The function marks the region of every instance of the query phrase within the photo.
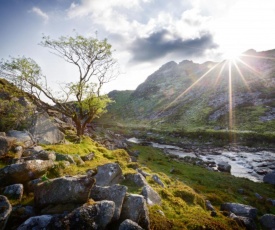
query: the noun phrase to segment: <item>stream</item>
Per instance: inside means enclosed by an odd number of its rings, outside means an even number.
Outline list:
[[[236,149],[235,151],[230,151],[226,149],[221,149],[220,147],[217,151],[215,148],[209,151],[201,150],[193,151],[189,149],[185,149],[177,146],[171,145],[161,144],[154,142],[146,142],[151,146],[155,148],[163,149],[166,154],[173,155],[180,158],[188,157],[199,158],[206,163],[212,163],[214,165],[213,169],[217,170],[216,165],[221,162],[227,162],[231,167],[231,174],[238,177],[246,178],[255,182],[262,182],[265,174],[274,170],[275,170],[275,153],[270,151],[261,151],[249,152]],[[129,142],[138,144],[142,144],[144,141],[140,139],[134,137],[126,140]]]

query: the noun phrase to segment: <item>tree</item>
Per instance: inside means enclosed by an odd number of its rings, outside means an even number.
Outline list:
[[[102,86],[115,78],[118,74],[117,62],[112,56],[111,46],[106,39],[100,41],[95,38],[87,38],[77,35],[73,37],[63,36],[56,40],[50,38],[45,35],[40,45],[47,48],[67,62],[70,63],[76,67],[79,75],[75,82],[70,82],[60,86],[61,91],[58,94],[54,93],[48,85],[46,77],[42,75],[41,69],[35,61],[30,58],[23,57],[13,58],[9,60],[1,62],[0,72],[1,76],[13,82],[18,87],[29,94],[32,101],[41,108],[45,110],[52,109],[57,111],[72,119],[75,124],[78,136],[83,135],[86,126],[96,118],[106,112],[106,107],[111,101],[107,95],[101,95]]]

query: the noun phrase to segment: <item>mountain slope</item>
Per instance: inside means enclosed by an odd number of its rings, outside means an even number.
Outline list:
[[[103,119],[104,121],[141,126],[153,127],[161,129],[187,130],[212,129],[250,130],[259,132],[275,130],[275,50],[260,52],[249,50],[242,55],[238,60],[227,60],[219,63],[209,62],[198,64],[191,61],[183,61],[178,64],[174,62],[168,62],[147,78],[145,82],[138,86],[135,91],[113,91],[108,95],[117,102],[109,106],[109,112]]]

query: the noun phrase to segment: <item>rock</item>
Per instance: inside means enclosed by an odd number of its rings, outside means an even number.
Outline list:
[[[275,206],[275,199],[268,198],[267,201],[268,202],[273,206]]]
[[[71,212],[77,208],[78,208],[83,205],[72,203],[68,203],[66,204],[48,205],[48,206],[42,209],[41,209],[40,213],[43,214],[50,214],[48,215],[59,214],[69,213]]]
[[[146,204],[146,202],[143,196],[139,195],[132,194],[130,195],[126,195],[122,208],[120,219],[122,221],[129,219],[135,222],[143,228],[147,230],[148,229],[150,229],[149,213]]]
[[[263,228],[263,229],[270,230],[274,230],[275,228],[275,215],[271,214],[266,214],[264,215],[260,218],[260,222]]]
[[[84,203],[88,201],[90,194],[91,189],[95,182],[94,178],[84,176],[80,177],[64,177],[52,179],[39,184],[34,188],[34,197],[35,205],[39,207],[44,207],[51,204],[55,204],[78,203]]]
[[[76,164],[76,163],[71,155],[66,154],[56,153],[56,161],[67,161],[71,163],[72,164]]]
[[[114,202],[115,204],[115,209],[113,219],[113,221],[115,221],[119,219],[121,212],[122,205],[127,191],[127,187],[126,186],[118,185],[112,185],[114,186],[106,187],[94,186],[91,191],[90,198],[91,198],[96,201],[105,200],[109,200]]]
[[[243,195],[245,192],[245,190],[241,188],[237,190],[238,193]]]
[[[33,154],[27,157],[24,157],[23,159],[24,161],[33,160],[50,160],[55,161],[56,159],[56,154],[52,151],[43,151],[45,150],[38,152],[37,153],[33,153]]]
[[[147,176],[151,176],[152,175],[140,169],[137,169],[137,172],[141,174],[142,176],[146,178]]]
[[[222,172],[229,172],[230,174],[231,169],[231,165],[230,165],[226,162],[219,162],[218,165],[218,170]]]
[[[229,217],[236,221],[239,225],[245,227],[245,229],[250,230],[257,230],[257,227],[255,223],[252,218],[247,217],[237,216],[233,213],[231,213]]]
[[[4,132],[0,132],[0,136],[2,137],[6,137],[6,133]]]
[[[120,223],[119,230],[143,230],[143,228],[142,228],[136,223],[129,219],[124,220],[121,224]]]
[[[86,204],[76,209],[72,212],[62,218],[56,219],[58,218],[53,218],[48,228],[49,229],[61,230],[66,229],[77,229],[82,230],[80,229],[102,230],[106,229],[106,227],[112,220],[115,208],[115,205],[113,201],[108,201],[104,200],[104,201],[93,203],[95,204]]]
[[[82,159],[78,154],[74,154],[73,156],[74,162],[75,160],[76,165],[81,166],[79,165],[84,165],[85,163]]]
[[[12,207],[12,211],[7,224],[7,229],[14,229],[19,226],[25,221],[29,218],[34,216],[36,215],[35,212],[34,207],[30,206],[26,206],[19,205]]]
[[[271,172],[266,174],[263,178],[263,180],[266,184],[267,183],[275,185],[275,170]]]
[[[129,181],[133,183],[137,186],[139,187],[143,187],[143,186],[147,185],[147,181],[145,179],[140,173],[135,173],[137,174],[129,174],[125,175],[125,180]]]
[[[158,204],[160,205],[162,200],[161,199],[161,198],[158,193],[154,190],[153,189],[151,186],[147,185],[145,185],[142,190],[141,195],[144,196],[145,199],[148,205],[153,205]]]
[[[91,153],[87,154],[89,155],[83,156],[80,158],[84,161],[88,161],[93,160],[93,159],[95,155],[92,151]]]
[[[15,138],[0,136],[0,157],[3,156],[5,156],[11,148],[16,142],[16,138]]]
[[[152,178],[154,181],[162,187],[165,187],[163,183],[157,175],[153,175]]]
[[[228,211],[233,213],[238,216],[248,217],[252,219],[255,219],[257,216],[257,209],[251,206],[237,203],[225,203],[221,205],[221,211]]]
[[[59,130],[57,126],[49,116],[47,113],[41,113],[37,115],[35,123],[33,127],[32,128],[32,134],[39,145],[40,144],[55,144],[64,142],[65,138],[65,135]]]
[[[11,130],[7,132],[7,136],[16,138],[18,143],[19,142],[22,143],[24,146],[25,147],[27,148],[35,144],[34,143],[34,142],[32,138],[30,133],[29,132],[13,130]]]
[[[209,200],[205,200],[206,209],[210,211],[215,211],[215,210],[210,201]]]
[[[14,150],[15,152],[15,158],[19,159],[20,158],[22,157],[23,151],[23,147],[21,146],[16,146]]]
[[[12,207],[10,203],[6,197],[1,195],[0,196],[0,229],[3,230],[4,230],[8,219],[11,213],[12,209]]]
[[[38,178],[47,172],[47,170],[48,170],[54,166],[54,162],[49,160],[48,161],[36,160],[33,160],[25,162],[22,163],[9,165],[5,167],[0,169],[0,182],[1,186],[5,186],[18,183],[22,183],[23,184],[31,180]]]
[[[36,154],[44,150],[41,146],[34,146],[31,148],[24,149],[22,156],[25,157],[29,156],[33,154]]]
[[[32,180],[27,183],[27,191],[28,193],[33,192],[34,192],[34,188],[40,183],[43,182],[42,178],[38,178],[33,180]]]
[[[54,217],[50,215],[43,215],[39,216],[31,217],[27,220],[16,229],[18,230],[22,230],[39,229],[47,229],[47,227],[51,221],[51,219]]]
[[[116,163],[110,163],[100,166],[99,165],[97,169],[97,173],[95,176],[96,181],[96,185],[101,186],[108,186],[113,185],[118,183],[123,180],[122,170],[118,164]]]
[[[13,200],[17,200],[21,201],[23,194],[23,185],[21,184],[15,184],[8,186],[4,188],[3,194],[8,197],[8,198]]]

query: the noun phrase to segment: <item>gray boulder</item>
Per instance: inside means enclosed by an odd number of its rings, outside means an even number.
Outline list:
[[[47,229],[47,227],[51,221],[51,219],[54,217],[50,215],[40,215],[42,216],[37,216],[31,217],[28,219],[16,229],[18,230],[22,230],[39,229]]]
[[[55,144],[59,143],[64,142],[65,138],[65,135],[60,131],[58,127],[54,122],[49,116],[47,113],[41,113],[37,115],[35,123],[33,127],[32,128],[32,133],[34,137],[38,144]]]
[[[127,219],[121,223],[119,227],[119,230],[143,230],[143,228],[142,228],[136,223],[131,220]]]
[[[226,172],[230,173],[231,169],[231,165],[230,165],[226,162],[219,162],[218,165],[218,170],[222,172]]]
[[[44,174],[51,168],[54,166],[54,162],[49,160],[48,161],[36,160],[30,160],[32,161],[28,161],[21,163],[9,165],[5,167],[0,169],[0,182],[1,186],[5,186],[13,184],[21,183],[23,184],[31,180],[38,178]]]
[[[76,164],[76,163],[71,155],[66,154],[56,153],[56,161],[67,161],[71,163],[72,164]]]
[[[254,221],[252,221],[254,220],[248,217],[238,216],[237,216],[233,213],[232,212],[229,216],[229,218],[233,219],[234,220],[241,226],[245,227],[245,229],[250,230],[257,230],[257,227]]]
[[[165,187],[163,183],[158,176],[154,174],[152,177],[153,181],[160,185],[161,187]]]
[[[0,136],[0,157],[3,156],[5,156],[11,148],[15,143],[16,142],[16,138],[15,138]]]
[[[95,155],[92,151],[91,153],[87,154],[89,155],[83,156],[80,158],[84,161],[88,161],[93,160],[93,159]]]
[[[137,174],[126,174],[125,176],[125,180],[126,180],[133,183],[137,186],[140,187],[142,187],[149,184],[147,182],[145,179],[140,173],[135,173]]]
[[[9,219],[7,229],[16,229],[12,226],[19,226],[25,221],[29,218],[35,216],[36,216],[36,214],[33,206],[27,206],[17,205],[12,207],[12,211],[10,216]]]
[[[122,205],[127,191],[127,187],[126,186],[118,185],[112,185],[114,186],[106,187],[94,186],[91,191],[90,198],[91,198],[96,201],[107,200],[113,201],[115,204],[115,209],[113,219],[113,221],[115,221],[119,219],[121,212]]]
[[[158,193],[154,190],[153,189],[151,186],[147,185],[145,186],[144,186],[142,190],[141,195],[143,195],[148,205],[153,205],[158,204],[160,205],[162,200],[161,199],[161,198]]]
[[[151,176],[152,175],[146,172],[141,169],[137,169],[137,172],[141,174],[142,176],[146,178],[147,176]]]
[[[31,148],[24,149],[22,156],[25,157],[33,155],[31,154],[36,154],[42,151],[44,151],[43,147],[39,146],[34,146]]]
[[[123,179],[122,170],[118,164],[116,163],[110,163],[98,167],[97,169],[97,173],[95,176],[96,181],[96,185],[101,186],[108,186],[116,184],[122,181]]]
[[[125,197],[122,209],[120,220],[123,221],[127,219],[129,219],[135,222],[143,228],[147,230],[148,229],[150,229],[150,225],[148,208],[147,207],[146,202],[143,196],[134,194],[130,194]]]
[[[12,207],[10,203],[6,197],[1,195],[0,196],[0,229],[3,230],[4,230],[8,219],[11,213],[12,209]]]
[[[275,170],[271,172],[266,174],[263,178],[263,181],[266,183],[275,185]]]
[[[34,143],[34,142],[29,132],[13,130],[11,130],[7,132],[7,136],[16,138],[18,143],[19,142],[22,143],[24,146],[25,147],[27,148],[35,144]]]
[[[78,203],[84,203],[88,201],[90,194],[91,189],[95,182],[94,178],[83,176],[81,177],[63,177],[49,180],[39,184],[34,187],[34,197],[35,205],[39,207],[44,207],[48,205],[55,204]]]
[[[113,201],[108,201],[104,200],[104,201],[93,203],[95,204],[86,204],[76,209],[63,218],[53,218],[48,228],[49,229],[63,230],[64,229],[77,229],[84,230],[88,229],[95,230],[102,230],[106,229],[106,227],[112,220],[115,208],[115,205]]]
[[[22,158],[24,161],[33,160],[50,160],[55,161],[56,159],[56,154],[52,151],[39,151],[41,152],[33,153],[32,155]]]
[[[263,228],[263,229],[270,230],[274,230],[275,228],[275,215],[271,214],[266,214],[264,215],[260,218],[260,222]]]
[[[7,196],[10,199],[17,200],[21,201],[23,194],[24,188],[23,190],[23,185],[21,184],[14,184],[9,186],[8,186],[4,188],[3,195]]]
[[[220,210],[223,211],[228,211],[233,213],[238,216],[247,217],[252,218],[250,219],[255,219],[257,216],[257,209],[251,206],[237,203],[224,203],[223,205],[222,203]]]

